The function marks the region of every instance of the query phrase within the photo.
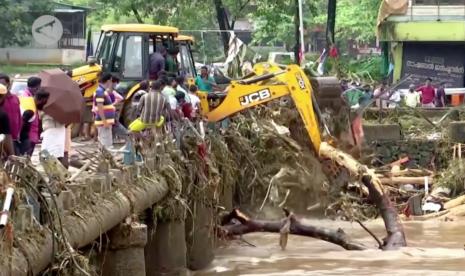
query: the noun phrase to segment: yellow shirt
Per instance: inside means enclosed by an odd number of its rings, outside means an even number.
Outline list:
[[[420,94],[417,92],[410,92],[410,91],[405,94],[405,101],[406,105],[413,108],[418,106],[420,102]]]
[[[34,97],[29,97],[21,96],[19,97],[20,103],[20,108],[23,110],[30,110],[34,112],[36,112],[36,107],[34,99]]]

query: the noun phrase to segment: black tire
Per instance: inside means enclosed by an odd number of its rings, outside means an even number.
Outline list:
[[[119,119],[122,124],[127,128],[136,118],[136,107],[133,103],[133,99],[134,97],[129,98],[131,99],[125,100]]]

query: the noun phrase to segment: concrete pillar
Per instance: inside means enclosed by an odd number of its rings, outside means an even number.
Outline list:
[[[98,173],[88,178],[93,192],[101,194],[103,194],[111,191],[111,177],[107,174],[102,173]]]
[[[170,275],[187,275],[186,245],[185,234],[185,224],[183,220],[176,220],[178,221],[158,222],[156,226],[156,230],[152,233],[151,240],[146,249],[146,264],[147,276]]]
[[[13,220],[10,216],[9,220],[14,222],[14,227],[15,231],[22,232],[26,231],[27,229],[33,225],[33,206],[31,205],[27,205],[21,204],[23,205],[19,205],[16,209],[15,220]]]
[[[363,127],[365,138],[367,142],[378,141],[397,141],[401,139],[401,130],[399,124],[364,124]]]
[[[146,276],[145,265],[144,248],[147,242],[147,225],[137,223],[125,224],[123,223],[111,230],[109,234],[110,243],[108,252],[106,254],[103,266],[103,276]]]
[[[61,192],[58,197],[63,204],[64,211],[65,210],[72,210],[76,203],[76,198],[72,191],[70,190],[65,190]]]
[[[123,172],[119,169],[111,169],[110,171],[110,175],[113,186],[114,185],[118,186],[124,183],[124,179]]]
[[[465,122],[463,121],[458,121],[456,122],[451,122],[448,127],[448,133],[449,139],[451,142],[458,143],[464,143],[465,141]]]
[[[199,270],[208,266],[214,260],[214,239],[215,239],[212,227],[213,219],[213,211],[211,208],[200,203],[196,203],[191,207],[194,213],[193,217],[189,215],[186,221],[186,236],[188,260],[188,268],[192,270]]]

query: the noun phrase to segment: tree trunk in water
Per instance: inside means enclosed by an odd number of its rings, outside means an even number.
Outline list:
[[[310,225],[297,218],[291,213],[285,210],[286,214],[286,218],[278,221],[254,220],[249,218],[238,210],[236,209],[222,219],[221,227],[218,230],[220,235],[229,237],[241,235],[253,232],[265,232],[280,233],[281,237],[280,244],[284,249],[287,242],[287,235],[292,234],[316,238],[336,244],[348,250],[362,250],[367,248],[357,243],[352,242],[341,229],[336,231]],[[395,208],[392,204],[380,181],[374,172],[361,164],[349,155],[325,143],[320,144],[320,157],[328,159],[347,169],[352,177],[358,177],[368,189],[370,198],[379,211],[383,219],[387,233],[387,237],[381,242],[376,238],[379,244],[379,248],[383,250],[393,250],[407,245],[403,229]],[[360,223],[363,228],[368,231],[370,235],[374,235]]]
[[[224,48],[224,52],[225,56],[227,56],[229,49],[229,42],[230,36],[228,32],[226,32],[231,30],[231,27],[229,21],[228,15],[225,8],[224,7],[222,0],[214,0],[214,1],[219,29],[222,31],[221,34],[222,39]]]
[[[291,234],[310,237],[320,239],[340,246],[348,250],[363,250],[367,249],[365,246],[351,241],[342,229],[334,230],[310,225],[297,218],[294,214],[290,213],[286,210],[285,211],[287,217],[281,220],[270,221],[264,220],[257,220],[251,219],[237,209],[234,209],[231,213],[224,217],[222,221],[222,225],[219,229],[220,235],[223,236],[232,237],[254,232],[260,232],[281,233],[280,246],[285,249],[287,242],[287,235]],[[240,223],[231,224],[230,223],[236,220]]]
[[[398,216],[397,211],[390,201],[389,197],[376,174],[365,166],[359,163],[353,157],[334,148],[326,143],[322,143],[320,147],[320,157],[327,158],[346,168],[354,177],[358,177],[369,190],[369,196],[378,209],[383,219],[387,233],[387,237],[383,239],[384,242],[380,249],[388,250],[396,249],[407,245],[402,225]]]

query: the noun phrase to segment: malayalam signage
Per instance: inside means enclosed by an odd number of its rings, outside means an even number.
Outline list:
[[[416,85],[422,85],[428,77],[432,79],[435,86],[444,81],[448,87],[458,88],[464,87],[465,44],[454,44],[414,43],[404,43],[403,52],[402,77],[410,76],[412,80],[404,83],[400,88],[406,88],[412,83]]]

